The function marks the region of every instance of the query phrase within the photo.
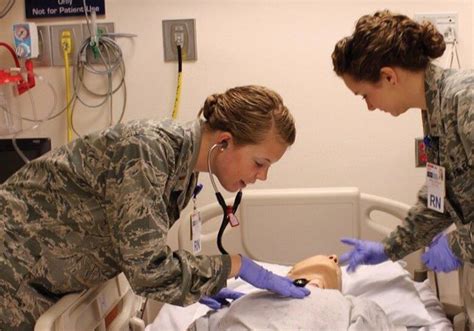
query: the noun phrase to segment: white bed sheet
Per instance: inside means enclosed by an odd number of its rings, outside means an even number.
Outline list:
[[[431,288],[428,280],[421,283],[416,283],[409,278],[409,273],[403,267],[401,263],[386,262],[375,266],[362,266],[354,273],[348,274],[345,267],[342,268],[343,282],[343,294],[367,298],[377,303],[386,313],[392,323],[405,326],[410,330],[420,330],[424,331],[439,330],[452,330],[452,325],[446,317],[439,302]],[[182,307],[166,304],[161,308],[160,312],[153,322],[146,327],[146,331],[171,330],[185,330],[193,321],[206,314],[210,310],[207,306],[197,303],[186,307]],[[237,278],[237,280],[228,280],[228,287],[241,292],[248,293],[259,290]],[[289,271],[290,267],[275,264],[261,263],[261,265],[277,274],[284,275]]]

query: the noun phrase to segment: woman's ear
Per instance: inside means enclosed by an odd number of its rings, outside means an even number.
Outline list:
[[[216,138],[216,143],[221,145],[221,148],[224,149],[228,148],[231,144],[232,142],[232,138],[233,138],[231,133],[224,131],[223,131],[219,133]]]
[[[395,86],[398,82],[398,76],[396,71],[391,67],[382,67],[380,70],[380,72],[381,80],[385,81],[390,85]]]

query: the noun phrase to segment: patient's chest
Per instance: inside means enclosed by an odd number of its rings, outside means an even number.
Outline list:
[[[333,330],[345,330],[349,327],[350,321],[351,302],[344,297],[338,290],[323,290],[315,289],[310,296],[303,299],[298,299],[282,298],[274,294],[267,292],[257,292],[249,294],[234,302],[222,317],[218,323],[218,330],[253,329],[261,329],[280,330],[284,329]]]

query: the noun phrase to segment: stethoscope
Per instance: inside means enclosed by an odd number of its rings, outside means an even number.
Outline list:
[[[222,244],[222,236],[226,227],[229,222],[230,217],[234,217],[234,215],[241,201],[242,196],[242,192],[240,189],[235,198],[232,206],[227,206],[227,205],[222,195],[218,190],[214,180],[211,164],[211,158],[213,151],[217,148],[225,149],[228,145],[227,141],[223,141],[223,142],[215,144],[209,149],[207,159],[209,176],[214,190],[217,200],[223,211],[223,218],[218,233],[217,240],[217,244],[219,251],[223,254],[228,255]]]
[[[217,240],[217,244],[219,251],[223,254],[228,255],[228,252],[224,248],[222,244],[222,236],[226,227],[229,222],[230,216],[235,214],[241,201],[242,196],[242,192],[240,189],[235,198],[232,206],[227,206],[227,205],[221,193],[219,192],[215,183],[211,165],[211,158],[213,151],[217,148],[225,149],[228,145],[227,141],[223,141],[222,143],[218,143],[213,145],[209,150],[207,159],[209,176],[218,202],[221,207],[223,211],[223,216],[220,228],[218,232]],[[293,284],[298,287],[304,287],[309,281],[306,279],[301,278],[293,281]]]

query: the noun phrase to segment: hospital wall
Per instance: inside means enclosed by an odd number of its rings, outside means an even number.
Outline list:
[[[127,101],[125,120],[144,118],[170,118],[175,95],[177,64],[163,61],[162,31],[161,24],[162,19],[196,18],[196,26],[198,59],[194,62],[184,62],[183,69],[182,96],[178,121],[184,122],[194,118],[208,95],[237,85],[254,84],[265,85],[279,92],[295,117],[297,128],[297,140],[280,162],[272,166],[267,182],[257,184],[251,188],[357,186],[363,192],[379,195],[411,204],[415,202],[417,191],[424,181],[425,168],[415,168],[414,138],[423,136],[420,110],[411,110],[397,119],[381,111],[368,112],[364,100],[353,95],[333,72],[330,56],[337,41],[352,32],[355,22],[361,15],[385,8],[413,17],[415,13],[458,12],[459,54],[463,68],[472,68],[474,64],[474,6],[472,0],[416,0],[335,0],[331,1],[257,0],[210,0],[206,1],[188,0],[106,0],[106,15],[101,21],[114,22],[116,32],[134,33],[138,37],[131,39],[124,38],[117,40],[123,50],[126,67]],[[108,108],[88,109],[78,104],[75,117],[75,125],[82,135],[108,126]],[[44,123],[35,131],[27,131],[22,136],[50,136],[55,148],[66,142],[66,118],[62,116],[54,120]],[[9,15],[0,20],[0,41],[11,41],[11,24],[25,20],[23,1],[17,1]],[[36,73],[53,83],[61,99],[59,104],[64,105],[64,68],[36,68]],[[46,84],[40,82],[32,92],[39,117],[46,115],[51,103],[51,94]],[[199,206],[214,201],[214,195],[206,173],[200,176],[205,188],[198,200]],[[76,19],[43,19],[34,21],[38,24],[64,24],[80,22]],[[121,92],[114,95],[114,112],[117,119],[122,103]],[[32,114],[28,96],[21,100],[23,114]],[[5,51],[0,53],[1,67],[10,61]],[[447,66],[450,46],[438,63]],[[93,86],[101,87],[104,82],[89,82]],[[169,243],[176,248],[176,241],[172,239]],[[26,129],[32,124],[23,123]]]

